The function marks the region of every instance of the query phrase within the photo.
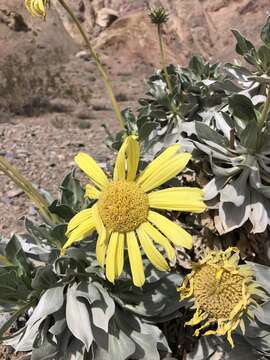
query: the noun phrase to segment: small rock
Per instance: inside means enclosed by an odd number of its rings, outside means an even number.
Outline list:
[[[88,51],[84,50],[83,50],[79,52],[74,56],[77,58],[78,58],[82,59],[86,61],[90,61],[90,59],[91,59]]]
[[[114,21],[118,19],[119,15],[117,12],[112,9],[108,8],[102,8],[97,14],[96,24],[104,28],[109,27]]]
[[[9,199],[17,197],[21,195],[22,193],[23,195],[23,191],[20,189],[11,189],[13,190],[9,190],[6,195],[7,195],[7,196]]]

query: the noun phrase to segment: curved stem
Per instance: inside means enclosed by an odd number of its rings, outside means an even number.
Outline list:
[[[48,223],[52,224],[56,224],[60,222],[58,217],[54,214],[53,214],[48,210],[49,205],[45,198],[40,194],[28,180],[23,177],[15,167],[10,164],[4,157],[0,156],[0,170],[12,180],[18,187],[22,189],[25,193],[36,206],[43,217]]]
[[[171,94],[173,93],[173,89],[169,76],[167,69],[165,57],[165,53],[164,51],[162,38],[161,29],[161,24],[158,24],[157,26],[159,43],[161,58],[162,66],[164,73],[167,85]]]
[[[270,103],[270,89],[268,86],[267,91],[267,95],[261,115],[259,124],[261,129],[262,129],[267,119],[268,113],[269,113]]]
[[[89,51],[91,56],[94,60],[98,69],[98,70],[106,88],[111,99],[112,104],[116,117],[118,120],[121,128],[124,128],[124,124],[119,105],[114,95],[114,93],[110,82],[107,74],[105,71],[97,54],[93,48],[84,30],[76,16],[75,16],[73,12],[64,0],[58,0],[58,1],[71,17],[78,29]]]

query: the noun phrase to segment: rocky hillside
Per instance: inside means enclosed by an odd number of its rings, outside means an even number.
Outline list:
[[[24,0],[0,0],[0,154],[6,156],[19,170],[39,187],[56,194],[56,190],[66,172],[71,169],[73,156],[80,150],[88,151],[100,161],[105,161],[109,155],[104,144],[105,131],[101,126],[104,122],[112,131],[117,128],[108,98],[93,62],[85,53],[76,30],[56,0],[52,0],[52,7],[48,12],[46,21],[31,17],[24,8]],[[146,15],[147,2],[143,0],[67,0],[87,31],[108,70],[118,100],[122,109],[129,106],[136,108],[137,99],[145,92],[144,78],[150,75],[159,64],[159,55],[155,30]],[[199,53],[209,60],[226,62],[234,57],[234,41],[229,28],[237,28],[255,43],[259,41],[259,29],[264,22],[270,7],[269,0],[159,0],[170,11],[170,19],[164,29],[168,61],[185,65],[192,54]],[[0,232],[7,235],[17,229],[18,219],[25,214],[32,215],[33,209],[22,193],[7,178],[0,174],[0,212],[3,216],[0,223]],[[149,0],[147,5],[152,6],[158,1]]]

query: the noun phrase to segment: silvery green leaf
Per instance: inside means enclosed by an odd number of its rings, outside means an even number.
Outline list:
[[[70,172],[64,179],[60,187],[61,191],[61,197],[60,204],[69,206],[70,207],[74,210],[79,212],[82,208],[84,203],[84,190],[81,185],[78,179],[75,178],[74,173],[75,172]]]
[[[216,112],[214,113],[215,125],[218,130],[221,130],[224,135],[227,139],[230,139],[231,133],[231,131],[234,126],[232,118],[226,113],[221,111],[220,112]]]
[[[260,67],[266,72],[268,72],[270,69],[270,48],[264,45],[263,45],[259,47],[258,52],[258,56],[261,62]]]
[[[41,297],[38,304],[34,310],[29,320],[28,321],[27,325],[30,329],[38,320],[46,318],[47,316],[56,312],[63,306],[64,300],[64,293],[63,295],[64,290],[63,286],[57,286],[47,290],[46,291]]]
[[[54,335],[60,335],[64,332],[67,327],[67,325],[65,317],[65,310],[63,306],[60,310],[53,314],[53,318],[54,322],[52,326],[49,328],[49,332]]]
[[[68,360],[85,360],[84,353],[85,353],[84,346],[82,342],[75,338],[73,338],[68,347],[67,354],[67,356]],[[89,360],[92,358],[91,356]]]
[[[143,360],[155,360],[159,358],[159,351],[170,353],[170,349],[166,339],[158,327],[145,323],[141,323],[141,328],[139,332],[135,330],[134,333],[131,333],[131,336],[134,341],[136,345],[136,350],[133,356],[136,358]]]
[[[270,267],[256,263],[248,261],[247,260],[247,264],[252,267],[255,273],[257,282],[258,282],[263,285],[262,287],[270,294],[270,284],[269,280],[270,276]]]
[[[136,348],[135,343],[131,340],[129,335],[132,330],[133,318],[129,318],[130,323],[128,327],[123,327],[118,318],[122,312],[117,311],[115,315],[110,322],[108,337],[109,335],[108,352],[110,356],[110,360],[127,360],[130,356],[134,354]]]
[[[245,68],[234,64],[226,63],[224,66],[224,68],[225,72],[231,75],[232,75],[232,77],[237,79],[243,82],[248,82],[250,77],[251,75],[252,77],[252,72]]]
[[[219,345],[214,336],[209,336],[205,337],[200,337],[196,343],[195,347],[194,348],[191,352],[187,354],[187,360],[208,360],[212,359],[212,356],[217,353],[220,349],[219,350]]]
[[[253,106],[252,101],[246,96],[239,94],[233,94],[233,95],[229,97],[229,105],[231,109],[234,116],[242,120],[247,121],[252,121],[252,120],[256,122],[256,115]]]
[[[267,227],[269,223],[269,215],[270,207],[269,200],[265,199],[261,194],[255,191],[251,191],[251,202],[250,206],[251,210],[249,218],[251,222],[253,227],[251,232],[254,233],[260,233],[264,232]]]
[[[67,288],[66,303],[66,318],[67,324],[70,330],[76,338],[80,340],[85,346],[88,352],[93,342],[93,335],[91,326],[91,322],[89,310],[86,300],[77,297],[77,292],[76,287],[78,287],[74,284]]]
[[[257,139],[259,135],[259,130],[257,124],[258,123],[254,120],[250,120],[245,129],[241,132],[240,139],[241,145],[243,146],[251,152],[255,152],[256,151],[257,143]]]
[[[44,337],[39,336],[39,337],[35,342],[33,345],[32,355],[31,356],[31,360],[53,360],[57,359],[57,357],[59,350],[58,346],[53,341],[49,340],[46,336]]]
[[[221,224],[223,229],[222,233],[226,233],[231,231],[241,226],[246,222],[250,215],[250,194],[248,190],[246,188],[246,191],[244,195],[244,201],[241,206],[235,206],[235,204],[229,202],[223,203],[225,202],[221,202],[219,206],[219,213]]]
[[[78,299],[82,298],[86,299],[89,303],[91,307],[91,312],[93,324],[97,327],[102,329],[104,332],[108,332],[108,327],[109,321],[115,309],[115,305],[112,299],[110,298],[109,304],[105,302],[110,297],[104,298],[99,289],[91,283],[81,283],[77,288],[77,297]],[[111,306],[111,309],[108,311],[108,306]]]
[[[250,174],[250,181],[251,187],[259,192],[265,197],[269,199],[270,199],[270,185],[263,185],[261,180],[261,176],[260,176],[258,163],[255,163],[253,169]]]
[[[53,273],[52,265],[48,265],[46,266],[37,268],[34,278],[32,280],[31,285],[33,289],[38,289],[42,290],[47,289],[54,286],[57,283],[58,279],[54,272]]]
[[[222,203],[231,203],[235,205],[236,207],[240,207],[245,201],[245,199],[248,193],[247,192],[247,183],[249,175],[249,169],[244,169],[240,174],[237,179],[233,180],[229,183],[225,185],[225,186],[220,193],[220,199]]]
[[[241,172],[241,170],[240,166],[234,166],[228,167],[231,163],[231,160],[229,163],[229,160],[226,156],[226,161],[223,163],[227,165],[227,167],[223,166],[220,166],[216,164],[212,158],[211,156],[210,158],[210,162],[213,173],[217,179],[219,177],[223,178],[226,177],[226,182],[225,180],[224,184],[228,182],[230,178],[234,177],[235,176]]]
[[[28,274],[30,274],[32,267],[29,262],[23,250],[19,240],[17,236],[13,235],[9,242],[7,244],[5,248],[6,257],[11,263],[17,267],[18,267],[19,275]]]
[[[27,326],[25,331],[18,341],[15,345],[15,350],[18,351],[31,351],[33,347],[34,342],[39,333],[39,329],[44,319],[42,318],[38,320],[35,323],[30,326]]]
[[[209,127],[209,126],[203,123],[199,122],[195,122],[195,125],[196,133],[199,138],[208,142],[215,143],[213,144],[219,145],[223,148],[228,146],[228,141],[225,137],[221,135],[217,132]]]
[[[236,52],[244,57],[248,62],[252,64],[256,64],[256,51],[254,45],[242,35],[241,34],[241,33],[236,30],[232,30],[232,32],[235,37],[237,41],[236,48]]]
[[[264,42],[267,47],[270,47],[270,17],[268,17],[266,22],[261,31],[261,38],[263,42]]]
[[[27,218],[25,218],[25,227],[28,232],[32,235],[34,240],[36,240],[36,244],[38,245],[47,244],[51,244],[53,243],[53,239],[50,232],[50,228],[46,225],[41,225],[39,226]]]
[[[260,323],[265,324],[269,326],[270,326],[270,300],[269,300],[265,302],[260,306],[260,308],[254,310],[254,313],[257,321],[258,319]],[[269,272],[270,274],[270,271]]]
[[[228,349],[228,351],[223,354],[222,360],[244,360],[242,359],[249,360],[262,360],[264,359],[262,355],[249,343],[246,340],[244,336],[237,335],[233,334],[233,339],[235,343],[235,347],[232,349]]]
[[[138,129],[139,137],[141,141],[142,141],[149,137],[152,132],[159,127],[159,124],[156,122],[148,121],[144,123],[143,126]]]
[[[107,318],[110,319],[111,319],[115,312],[115,303],[111,296],[110,296],[108,292],[102,285],[97,282],[92,282],[102,295],[104,303],[105,301],[106,306],[105,313]]]
[[[226,177],[222,177],[218,176],[220,177],[216,177],[209,181],[203,190],[204,190],[204,200],[207,201],[213,199],[217,196],[219,192],[223,187],[227,179]]]

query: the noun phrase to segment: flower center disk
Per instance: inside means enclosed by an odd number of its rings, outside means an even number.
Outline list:
[[[134,182],[122,181],[113,181],[107,185],[101,193],[97,204],[101,218],[107,229],[114,232],[125,233],[135,230],[139,225],[147,220],[149,207],[148,197],[144,191]]]
[[[233,274],[228,271],[224,270],[221,276],[217,276],[217,270],[214,266],[206,264],[198,271],[194,278],[194,293],[196,300],[200,307],[212,317],[217,320],[220,319],[229,319],[231,313],[235,306],[242,302],[243,295],[242,290],[243,288],[244,278],[237,274]]]

